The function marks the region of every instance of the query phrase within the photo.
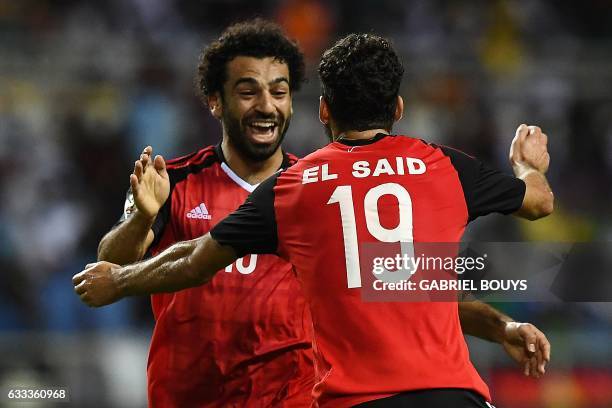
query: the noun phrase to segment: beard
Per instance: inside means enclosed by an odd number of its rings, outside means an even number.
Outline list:
[[[285,118],[282,114],[270,115],[254,114],[240,119],[230,113],[224,112],[222,118],[223,123],[228,139],[228,143],[232,145],[245,159],[255,162],[259,162],[264,161],[271,157],[279,148],[289,127],[291,116]],[[265,120],[274,119],[277,123],[277,137],[270,143],[257,143],[250,140],[246,134],[248,124],[258,119]]]

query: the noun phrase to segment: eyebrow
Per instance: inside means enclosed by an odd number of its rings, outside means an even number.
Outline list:
[[[269,83],[269,85],[272,85],[277,84],[283,82],[289,84],[289,82],[288,78],[284,77],[278,77]]]
[[[242,77],[237,80],[234,85],[234,88],[243,83],[251,84],[254,85],[258,85],[259,82],[255,79],[251,77]],[[289,86],[289,82],[288,78],[284,77],[278,77],[268,83],[268,85],[273,85],[278,84],[284,82],[288,84]]]

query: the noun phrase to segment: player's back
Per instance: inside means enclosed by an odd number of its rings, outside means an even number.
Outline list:
[[[488,389],[471,364],[459,321],[456,302],[363,302],[362,297],[362,280],[360,254],[364,243],[389,242],[458,242],[470,217],[458,171],[445,152],[436,146],[409,137],[380,135],[366,142],[354,141],[335,142],[306,157],[278,176],[274,189],[274,205],[278,239],[278,253],[294,265],[310,305],[315,331],[316,383],[314,393],[320,405],[346,406],[411,390],[435,388],[462,388],[474,390],[489,399]]]

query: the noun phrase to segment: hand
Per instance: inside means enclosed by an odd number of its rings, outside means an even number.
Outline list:
[[[546,365],[550,360],[550,353],[551,347],[545,335],[532,324],[527,323],[507,322],[505,330],[505,337],[502,342],[502,346],[511,357],[522,366],[525,376],[530,376],[534,378],[540,378],[545,372]]]
[[[85,270],[73,276],[73,281],[74,289],[76,293],[84,303],[91,307],[97,307],[107,305],[115,302],[122,298],[123,296],[118,280],[118,270],[122,267],[105,261],[86,265]]]
[[[161,207],[167,199],[170,191],[170,183],[165,162],[162,156],[158,155],[151,162],[152,146],[147,146],[135,164],[133,173],[130,177],[131,188],[134,198],[134,202],[138,211],[143,215],[151,219],[155,218]]]
[[[524,172],[532,169],[544,174],[547,172],[550,161],[550,156],[547,150],[547,135],[543,133],[539,127],[535,126],[528,126],[522,123],[518,128],[510,148],[509,158],[515,172]]]

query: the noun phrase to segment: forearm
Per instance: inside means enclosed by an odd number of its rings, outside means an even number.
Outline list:
[[[554,196],[549,184],[544,174],[534,169],[521,166],[515,166],[514,171],[516,176],[524,181],[526,185],[525,195],[522,206],[514,215],[531,220],[535,220],[546,216],[552,213],[554,208]]]
[[[198,286],[210,280],[218,270],[223,268],[236,259],[234,252],[229,248],[219,246],[208,234],[203,237],[189,241],[180,242],[170,247],[158,255],[146,261],[126,266],[117,271],[117,281],[123,296],[140,295],[167,292],[172,292],[191,287]]]
[[[138,261],[143,258],[154,237],[151,228],[155,218],[149,218],[142,215],[137,211],[133,216],[128,219],[116,228],[107,233],[102,239],[98,248],[98,261],[105,261],[117,264],[122,265]]]
[[[465,302],[459,302],[459,314],[461,326],[464,333],[470,335],[494,342],[501,343],[505,337],[506,323],[514,321],[510,317],[502,313],[485,303],[478,301],[467,301]]]

